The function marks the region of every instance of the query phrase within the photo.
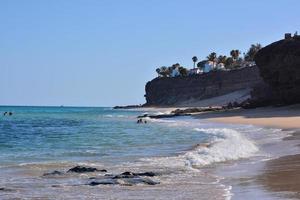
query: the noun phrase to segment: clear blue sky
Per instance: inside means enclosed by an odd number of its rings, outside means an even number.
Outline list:
[[[210,52],[215,51],[220,54],[227,54],[232,49],[239,49],[243,52],[247,50],[251,43],[260,43],[265,45],[282,38],[285,32],[293,32],[300,28],[300,0],[243,0],[229,1],[157,0],[48,0],[0,0],[0,105],[66,105],[89,106],[110,106],[120,104],[129,104],[144,103],[144,84],[156,76],[155,70],[158,66],[169,65],[177,62],[187,67],[192,66],[191,58],[195,55],[200,59],[205,58]]]

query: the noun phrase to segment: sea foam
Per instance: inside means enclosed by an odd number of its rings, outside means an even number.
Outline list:
[[[193,167],[202,166],[218,162],[223,162],[229,160],[235,160],[252,156],[256,152],[258,151],[258,148],[253,141],[250,140],[237,131],[232,129],[224,128],[213,128],[205,129],[195,128],[194,130],[214,136],[213,139],[208,146],[199,146],[193,150],[186,153],[182,156],[186,159],[186,164]]]
[[[211,139],[208,143],[198,145],[194,148],[176,156],[163,157],[145,158],[140,160],[145,161],[151,164],[157,166],[171,168],[183,168],[192,170],[196,170],[204,166],[216,163],[228,161],[232,160],[236,160],[253,156],[258,150],[258,148],[254,142],[248,138],[238,131],[233,129],[227,128],[194,128],[193,130],[203,134],[209,135]]]

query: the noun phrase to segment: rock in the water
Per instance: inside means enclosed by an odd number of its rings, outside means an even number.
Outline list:
[[[91,167],[78,166],[74,167],[68,170],[68,172],[82,173],[95,172],[106,172],[108,171],[104,169],[100,170],[96,168],[92,167]]]
[[[113,177],[113,179],[128,178],[134,178],[140,176],[148,176],[150,177],[157,176],[157,174],[153,172],[149,171],[151,172],[139,172],[141,173],[126,172],[122,173]]]
[[[148,178],[144,178],[136,176],[137,177],[127,178],[129,177],[124,178],[120,178],[114,179],[116,178],[106,179],[94,180],[87,185],[93,186],[100,185],[115,185],[130,186],[140,184],[151,185],[155,185],[160,183],[155,181],[154,181]],[[130,176],[128,175],[123,175],[126,176]]]
[[[300,103],[300,35],[292,38],[288,39],[281,40],[273,43],[263,48],[257,53],[255,57],[255,61],[260,71],[260,74],[265,82],[270,86],[271,92],[267,92],[269,93],[268,99],[274,104],[285,104]]]
[[[141,173],[134,173],[134,175],[139,176],[147,176],[152,177],[158,175],[156,173],[152,172],[143,172]]]
[[[159,182],[154,181],[148,178],[136,177],[133,178],[119,179],[118,183],[119,182],[120,185],[122,182],[122,185],[135,185],[139,184],[154,185],[159,184]]]
[[[110,179],[105,179],[101,180],[96,180],[89,183],[88,185],[92,186],[101,185],[112,185],[119,184],[116,180]]]
[[[64,172],[56,171],[55,169],[55,171],[48,173],[44,173],[43,176],[49,176],[62,175],[63,173]]]
[[[0,190],[0,191],[7,192],[13,192],[14,190],[13,189],[1,187]]]
[[[125,172],[123,173],[122,173],[113,177],[113,179],[128,178],[132,178],[136,176],[134,173],[130,172]]]

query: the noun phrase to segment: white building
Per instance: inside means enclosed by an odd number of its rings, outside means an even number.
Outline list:
[[[198,68],[192,68],[194,69],[190,69],[188,73],[188,75],[193,75],[202,73],[202,71]]]
[[[209,62],[205,63],[203,71],[205,73],[211,72],[209,71],[216,69],[217,65],[216,67],[216,62],[208,61]]]
[[[226,66],[222,63],[218,63],[216,67],[217,70],[226,70],[225,67]]]
[[[175,77],[180,76],[179,67],[175,67],[173,70],[172,68],[171,77]]]

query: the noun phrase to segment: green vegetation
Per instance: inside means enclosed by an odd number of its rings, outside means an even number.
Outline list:
[[[217,54],[214,52],[210,53],[207,57],[208,61],[210,61],[215,62],[217,57]]]
[[[177,63],[176,64],[172,64],[174,65],[168,67],[164,66],[157,68],[156,71],[157,72],[159,77],[171,77],[173,72],[175,71],[174,76],[187,76],[188,74],[188,70],[184,67],[179,65],[181,64]]]
[[[243,57],[239,56],[241,55],[241,51],[237,49],[234,49],[229,52],[230,56],[223,55],[219,55],[215,52],[210,53],[206,58],[205,60],[202,60],[198,62],[198,60],[197,56],[193,56],[192,58],[193,64],[193,69],[197,67],[200,71],[204,71],[206,65],[209,61],[212,62],[211,66],[212,66],[210,70],[224,70],[224,66],[226,70],[236,69],[242,67],[251,66],[255,65],[254,60],[254,58],[257,52],[262,48],[261,44],[257,43],[258,44],[252,44],[251,46],[246,53],[243,54]],[[195,72],[196,71],[191,72],[192,70],[189,70],[178,63],[176,63],[169,67],[163,66],[156,69],[156,71],[159,77],[166,77],[183,76],[187,76],[190,74],[194,74]]]
[[[195,65],[198,60],[199,59],[195,56],[193,57],[192,58],[194,65],[193,69],[194,67],[195,69]]]
[[[244,58],[246,62],[247,61],[254,61],[254,58],[257,52],[262,48],[261,44],[257,43],[258,44],[252,44],[250,48],[247,53],[246,53]]]

